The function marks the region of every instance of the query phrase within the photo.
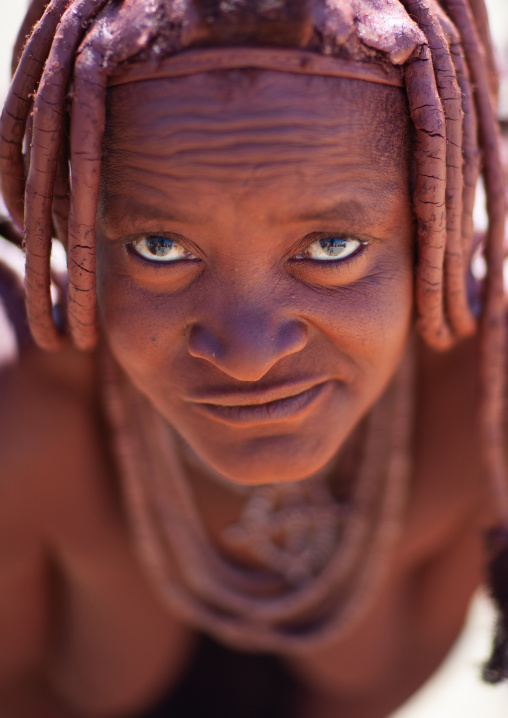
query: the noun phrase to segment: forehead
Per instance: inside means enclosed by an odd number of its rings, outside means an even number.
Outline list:
[[[211,192],[226,188],[229,195],[251,188],[281,187],[292,183],[296,192],[313,187],[318,194],[339,177],[343,184],[351,177],[357,189],[368,186],[371,193],[407,192],[407,162],[410,139],[408,112],[405,94],[401,89],[358,80],[295,75],[269,71],[241,71],[203,73],[183,78],[159,79],[122,85],[108,90],[107,124],[103,169],[102,207],[105,199],[139,194],[140,188],[154,205],[163,183],[165,198],[181,193],[185,187],[200,192]]]
[[[234,145],[235,138],[246,142],[258,132],[260,136],[288,136],[296,131],[310,142],[333,138],[342,139],[348,130],[351,137],[361,135],[361,139],[376,156],[387,164],[397,164],[399,160],[393,157],[408,148],[408,113],[405,94],[401,89],[365,81],[333,77],[307,76],[264,70],[239,70],[202,73],[180,78],[157,79],[132,83],[108,89],[106,148],[110,150],[128,150],[134,142],[142,142],[145,148],[155,147],[159,150],[183,150],[185,145],[184,129],[188,139],[202,131],[212,134],[228,132]]]

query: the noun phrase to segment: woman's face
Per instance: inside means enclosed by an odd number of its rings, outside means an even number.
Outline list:
[[[98,266],[98,297],[102,324],[115,357],[132,381],[210,467],[236,482],[253,484],[293,480],[312,475],[332,459],[356,424],[377,399],[396,370],[408,336],[412,312],[413,222],[409,190],[407,109],[402,91],[366,82],[254,71],[204,74],[185,78],[135,83],[110,90],[101,200],[97,220]]]

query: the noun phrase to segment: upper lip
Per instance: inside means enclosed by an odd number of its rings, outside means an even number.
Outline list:
[[[247,389],[234,390],[216,389],[201,392],[192,396],[188,400],[193,403],[230,407],[262,405],[296,396],[325,382],[326,379],[308,379],[265,387],[254,387]]]

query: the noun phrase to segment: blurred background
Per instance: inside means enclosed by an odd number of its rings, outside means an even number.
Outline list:
[[[500,118],[508,122],[508,0],[486,0],[491,21],[491,28],[498,55],[499,63],[502,75],[502,89],[500,101]],[[4,95],[8,87],[9,77],[10,54],[14,38],[20,25],[25,8],[27,4],[26,0],[0,0],[0,100]]]

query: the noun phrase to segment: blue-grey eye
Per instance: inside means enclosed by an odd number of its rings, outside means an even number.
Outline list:
[[[131,243],[131,246],[136,253],[146,259],[157,262],[170,262],[185,259],[195,259],[195,256],[181,245],[178,241],[167,237],[163,237],[155,236],[145,236]]]
[[[319,239],[311,243],[300,255],[304,257],[319,261],[330,261],[344,259],[355,253],[362,244],[360,240],[352,238],[339,236]]]

